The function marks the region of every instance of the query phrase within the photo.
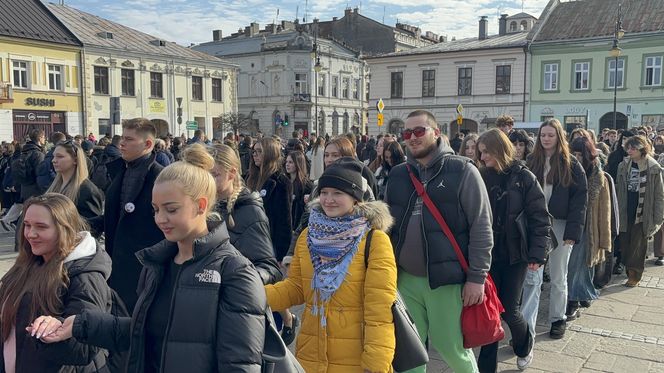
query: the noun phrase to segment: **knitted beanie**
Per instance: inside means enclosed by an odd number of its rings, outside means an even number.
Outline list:
[[[362,174],[363,164],[351,157],[344,157],[327,167],[318,181],[318,190],[328,187],[337,189],[349,195],[358,201],[363,201],[364,190],[363,189],[363,179]]]

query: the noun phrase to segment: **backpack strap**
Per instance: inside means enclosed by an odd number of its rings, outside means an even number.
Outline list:
[[[368,263],[370,251],[371,241],[374,230],[375,229],[370,229],[366,237],[365,242],[365,255],[364,259],[365,263],[365,268],[368,268]]]

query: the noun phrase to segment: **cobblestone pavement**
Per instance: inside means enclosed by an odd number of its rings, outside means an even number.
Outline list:
[[[627,288],[621,285],[626,281],[625,276],[614,276],[612,283],[602,290],[601,296],[587,309],[582,309],[582,316],[574,321],[568,323],[568,330],[564,338],[559,340],[551,340],[548,336],[549,326],[546,321],[548,310],[548,283],[543,290],[538,323],[534,360],[528,372],[579,372],[588,373],[595,372],[664,373],[664,267],[653,266],[652,253],[646,264],[645,274],[639,287]],[[14,262],[16,255],[13,251],[13,235],[8,233],[0,233],[0,275],[4,275]],[[518,372],[516,365],[516,358],[507,343],[509,339],[509,330],[505,324],[507,335],[499,350],[499,372]],[[431,351],[431,360],[427,369],[428,373],[451,372],[435,351]],[[300,314],[302,307],[295,307],[295,312]],[[480,351],[475,350],[476,357]]]

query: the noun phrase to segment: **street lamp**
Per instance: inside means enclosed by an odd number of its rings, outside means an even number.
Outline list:
[[[318,99],[318,74],[322,71],[322,66],[320,60],[319,51],[319,47],[317,41],[317,32],[314,32],[314,42],[312,47],[311,56],[315,62],[314,69],[315,74],[314,78],[315,82],[315,90],[314,94],[315,108],[315,113],[314,111],[315,119],[314,128],[318,137],[321,135],[319,126]]]
[[[618,82],[617,80],[619,56],[622,54],[622,50],[619,46],[619,42],[624,36],[625,32],[622,26],[621,13],[621,4],[619,4],[618,9],[617,18],[615,24],[614,36],[613,43],[612,47],[610,51],[610,56],[614,58],[614,91],[613,114],[613,130],[617,129],[617,86]]]

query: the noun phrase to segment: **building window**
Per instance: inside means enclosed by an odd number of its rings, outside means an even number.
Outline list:
[[[578,62],[574,63],[574,90],[589,90],[589,84],[590,62],[588,61],[584,62]]]
[[[95,94],[109,94],[109,77],[108,68],[106,67],[94,66],[94,78]]]
[[[199,76],[192,76],[192,99],[195,100],[203,100],[203,78]]]
[[[48,64],[48,73],[49,89],[53,90],[62,91],[62,66],[58,65],[52,65]]]
[[[608,83],[607,87],[612,89],[615,87],[616,77],[616,59],[610,59],[608,63],[608,72],[607,70],[608,76]],[[617,88],[624,88],[624,77],[625,63],[625,59],[621,58],[617,60],[617,84],[618,82]]]
[[[110,119],[98,119],[98,128],[99,134],[104,134],[111,133]]]
[[[567,128],[580,127],[578,126],[585,127],[586,125],[586,116],[565,116],[564,119],[565,128]]]
[[[319,74],[318,77],[318,93],[317,91],[318,96],[325,96],[326,88],[326,76],[321,74]]]
[[[29,63],[25,61],[13,61],[13,86],[17,88],[29,88],[29,75],[28,73]]]
[[[151,97],[156,98],[163,98],[163,77],[162,73],[151,72],[150,77]]]
[[[221,102],[222,100],[222,80],[217,78],[213,78],[211,79],[212,89],[212,101]]]
[[[502,66],[496,66],[496,81],[495,94],[509,94],[511,89],[511,65],[504,65]]]
[[[135,96],[135,71],[131,69],[121,69],[121,87],[123,96]]]
[[[517,30],[517,23],[516,21],[512,21],[511,23],[510,21],[510,29],[509,27],[510,32],[516,32]]]
[[[435,70],[422,70],[422,97],[435,97]]]
[[[369,101],[370,95],[370,82],[367,82],[366,87],[365,96],[365,100],[368,101]]]
[[[295,73],[295,92],[293,93],[300,94],[304,94],[308,93],[307,78],[307,74],[305,73]]]
[[[350,90],[350,78],[346,77],[345,77],[343,78],[342,79],[342,97],[345,98],[350,98],[349,94]]]
[[[543,90],[548,91],[554,91],[558,89],[558,63],[550,63],[548,64],[544,64],[544,85]]]
[[[458,96],[471,95],[472,93],[472,68],[458,68]]]
[[[332,96],[334,97],[338,97],[338,85],[339,81],[337,76],[333,76],[332,79]]]
[[[353,99],[359,99],[360,84],[360,80],[355,78],[353,86],[352,95]]]
[[[554,116],[548,115],[543,115],[545,116],[541,116],[540,119],[541,122],[545,122],[549,120],[554,118]]]
[[[651,56],[645,58],[645,79],[644,86],[658,86],[662,85],[662,56]]]
[[[391,98],[402,98],[403,96],[403,72],[392,72],[391,75]]]

